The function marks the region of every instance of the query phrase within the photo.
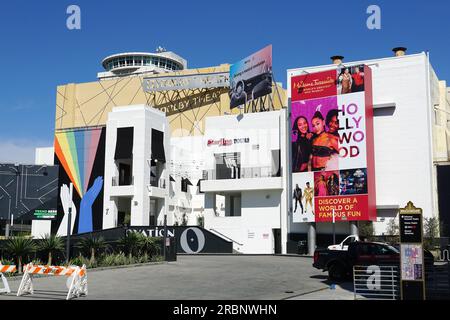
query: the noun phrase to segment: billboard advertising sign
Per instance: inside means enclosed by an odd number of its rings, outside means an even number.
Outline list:
[[[334,209],[336,221],[376,220],[374,168],[371,78],[371,69],[363,64],[339,70],[334,69],[291,77],[291,131],[293,206],[293,222],[332,222]]]
[[[272,93],[272,46],[270,45],[263,49],[244,59],[234,64],[230,68],[230,108],[234,108],[241,105],[245,105],[246,103],[263,96]]]
[[[56,218],[58,191],[58,166],[32,165],[0,164],[0,219],[10,220],[11,218],[25,220],[49,220]]]

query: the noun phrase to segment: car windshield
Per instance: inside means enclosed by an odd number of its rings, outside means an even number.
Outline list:
[[[385,246],[396,253],[399,253],[399,250],[396,248],[390,245]]]

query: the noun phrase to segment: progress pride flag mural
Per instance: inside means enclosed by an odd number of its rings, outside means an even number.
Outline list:
[[[334,208],[336,221],[369,220],[376,220],[373,139],[373,120],[371,76],[371,69],[367,66],[362,65],[291,77],[291,120],[293,187],[292,203],[294,211],[293,222],[331,222]]]

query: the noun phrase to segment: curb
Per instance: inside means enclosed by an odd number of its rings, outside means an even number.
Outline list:
[[[187,253],[177,253],[177,256],[234,256],[238,257],[253,256],[268,256],[287,257],[308,258],[313,258],[313,256],[307,255],[287,254],[252,254],[232,253],[195,253],[191,254]]]
[[[98,271],[109,270],[125,268],[131,268],[144,266],[155,265],[168,264],[168,262],[166,261],[160,261],[158,262],[152,262],[137,264],[122,265],[106,267],[101,267],[89,269],[86,270],[89,272],[93,272]]]

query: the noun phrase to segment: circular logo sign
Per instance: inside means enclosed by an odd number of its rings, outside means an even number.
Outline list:
[[[191,227],[183,231],[183,232],[180,236],[180,244],[185,253],[189,253],[190,254],[194,253],[198,253],[202,251],[204,247],[205,243],[205,237],[203,233],[199,228]]]

